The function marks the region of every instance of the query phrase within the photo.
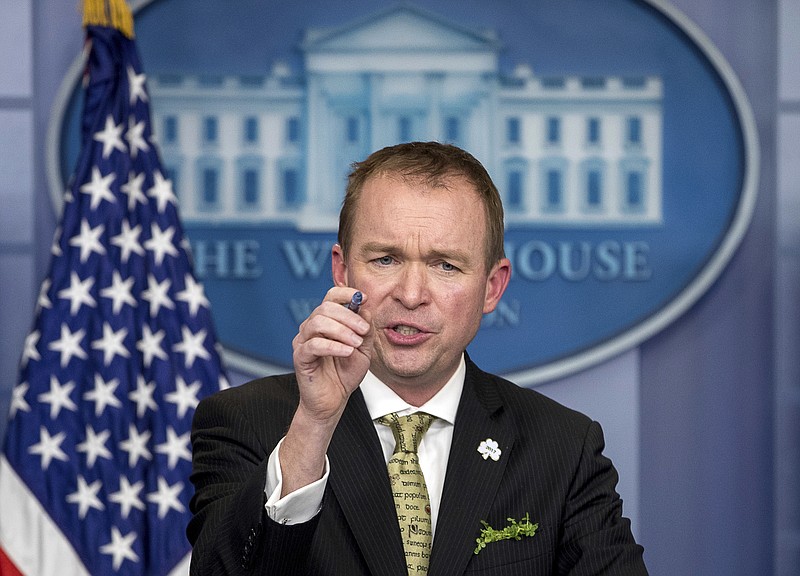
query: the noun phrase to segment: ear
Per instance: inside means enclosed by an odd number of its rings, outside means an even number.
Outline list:
[[[348,286],[348,271],[342,248],[338,243],[334,243],[331,253],[332,257],[332,275],[335,286]]]
[[[485,297],[483,309],[483,313],[487,314],[494,311],[502,296],[506,289],[511,277],[511,263],[507,258],[503,258],[496,263],[491,269],[487,277]]]

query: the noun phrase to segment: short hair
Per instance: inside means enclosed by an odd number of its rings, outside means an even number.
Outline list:
[[[339,219],[338,242],[346,256],[352,235],[358,200],[365,184],[371,178],[383,175],[396,176],[408,181],[419,182],[434,188],[447,188],[451,179],[462,178],[471,184],[483,203],[486,226],[486,239],[485,254],[487,273],[495,263],[504,258],[504,216],[502,203],[498,190],[483,165],[468,152],[454,145],[435,142],[409,142],[383,148],[373,153],[363,161],[353,163],[348,181]]]

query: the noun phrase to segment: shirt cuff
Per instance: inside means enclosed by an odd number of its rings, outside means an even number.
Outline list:
[[[291,525],[307,522],[317,515],[321,509],[324,492],[329,474],[329,462],[326,454],[324,472],[322,478],[281,498],[282,484],[282,475],[279,457],[279,450],[283,441],[282,438],[270,455],[267,468],[267,476],[265,488],[265,492],[267,499],[265,506],[268,515],[274,522]]]

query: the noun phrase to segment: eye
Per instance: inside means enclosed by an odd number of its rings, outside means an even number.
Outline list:
[[[390,256],[386,255],[375,259],[376,263],[382,266],[388,266],[392,264],[394,259]]]
[[[440,266],[443,271],[448,272],[453,272],[458,270],[458,268],[452,264],[448,262],[445,261],[440,263]]]

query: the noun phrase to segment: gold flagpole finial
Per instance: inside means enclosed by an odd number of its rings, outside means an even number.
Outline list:
[[[127,38],[134,38],[133,23],[133,19],[131,11],[125,0],[83,0],[83,27],[92,25],[112,27],[121,31]]]

